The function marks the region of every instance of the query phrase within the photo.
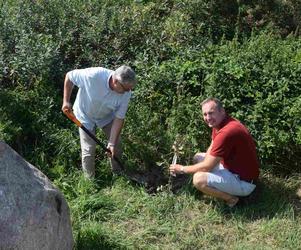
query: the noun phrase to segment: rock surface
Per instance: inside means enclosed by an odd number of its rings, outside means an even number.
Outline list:
[[[62,194],[50,181],[44,174],[32,165],[27,162],[18,154],[4,142],[0,140],[0,249],[7,250],[11,249],[16,250],[20,249],[25,250],[49,250],[68,250],[73,248],[74,243],[73,238],[68,204]]]

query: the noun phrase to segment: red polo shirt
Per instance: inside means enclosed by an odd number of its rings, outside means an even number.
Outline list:
[[[235,174],[238,174],[242,180],[249,181],[258,179],[259,173],[259,165],[256,153],[256,147],[252,137],[246,127],[237,120],[227,116],[223,122],[218,130],[213,127],[212,134],[213,145],[210,154],[210,155],[222,158],[221,162],[225,168]]]

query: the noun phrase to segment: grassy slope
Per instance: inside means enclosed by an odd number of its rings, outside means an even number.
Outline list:
[[[296,191],[301,182],[301,176],[295,176],[285,180],[267,173],[262,173],[263,192],[257,203],[249,206],[232,209],[227,208],[223,203],[200,194],[188,184],[177,194],[172,194],[167,188],[156,195],[148,195],[142,187],[134,186],[121,177],[112,179],[108,173],[102,173],[94,183],[82,179],[80,171],[62,181],[56,183],[67,195],[71,209],[74,234],[77,249],[208,249],[300,249],[301,227],[301,204],[296,195]]]

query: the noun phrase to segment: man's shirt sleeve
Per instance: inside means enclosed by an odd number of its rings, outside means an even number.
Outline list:
[[[233,142],[230,138],[228,134],[218,133],[214,136],[213,144],[209,155],[216,156],[223,158],[227,158],[229,155],[233,147]]]
[[[124,94],[123,99],[121,103],[119,108],[118,109],[115,114],[115,118],[116,117],[120,119],[124,119],[127,111],[129,102],[131,97],[131,92],[128,92]]]
[[[85,76],[85,69],[74,69],[76,70],[69,71],[67,74],[68,77],[71,82],[75,85],[80,88],[81,87],[83,87]]]

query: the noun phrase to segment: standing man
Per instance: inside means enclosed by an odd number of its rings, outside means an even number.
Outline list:
[[[195,165],[184,166],[176,164],[170,166],[170,172],[178,174],[180,173],[193,174],[193,185],[200,191],[208,195],[222,199],[231,207],[235,206],[239,200],[239,196],[247,196],[253,192],[256,186],[254,183],[258,179],[259,173],[259,165],[256,153],[255,144],[251,136],[246,127],[237,120],[227,115],[220,101],[215,98],[208,98],[201,104],[204,121],[212,128],[212,141],[206,153],[197,153],[194,157]]]
[[[76,118],[88,129],[95,135],[95,127],[102,128],[108,140],[108,147],[112,153],[110,161],[113,173],[120,173],[121,167],[113,158],[113,156],[120,157],[122,153],[120,139],[120,134],[124,123],[124,119],[128,108],[128,104],[131,97],[131,90],[136,86],[136,74],[129,66],[121,66],[114,71],[101,67],[95,67],[83,69],[77,69],[67,72],[64,83],[64,90],[62,110],[71,111],[72,106],[70,102],[70,97],[75,84],[78,88],[77,96],[73,107]],[[91,138],[83,130],[79,128],[80,141],[81,145],[81,152],[82,166],[84,174],[87,178],[94,178],[95,174],[95,151],[96,145],[95,141]]]

